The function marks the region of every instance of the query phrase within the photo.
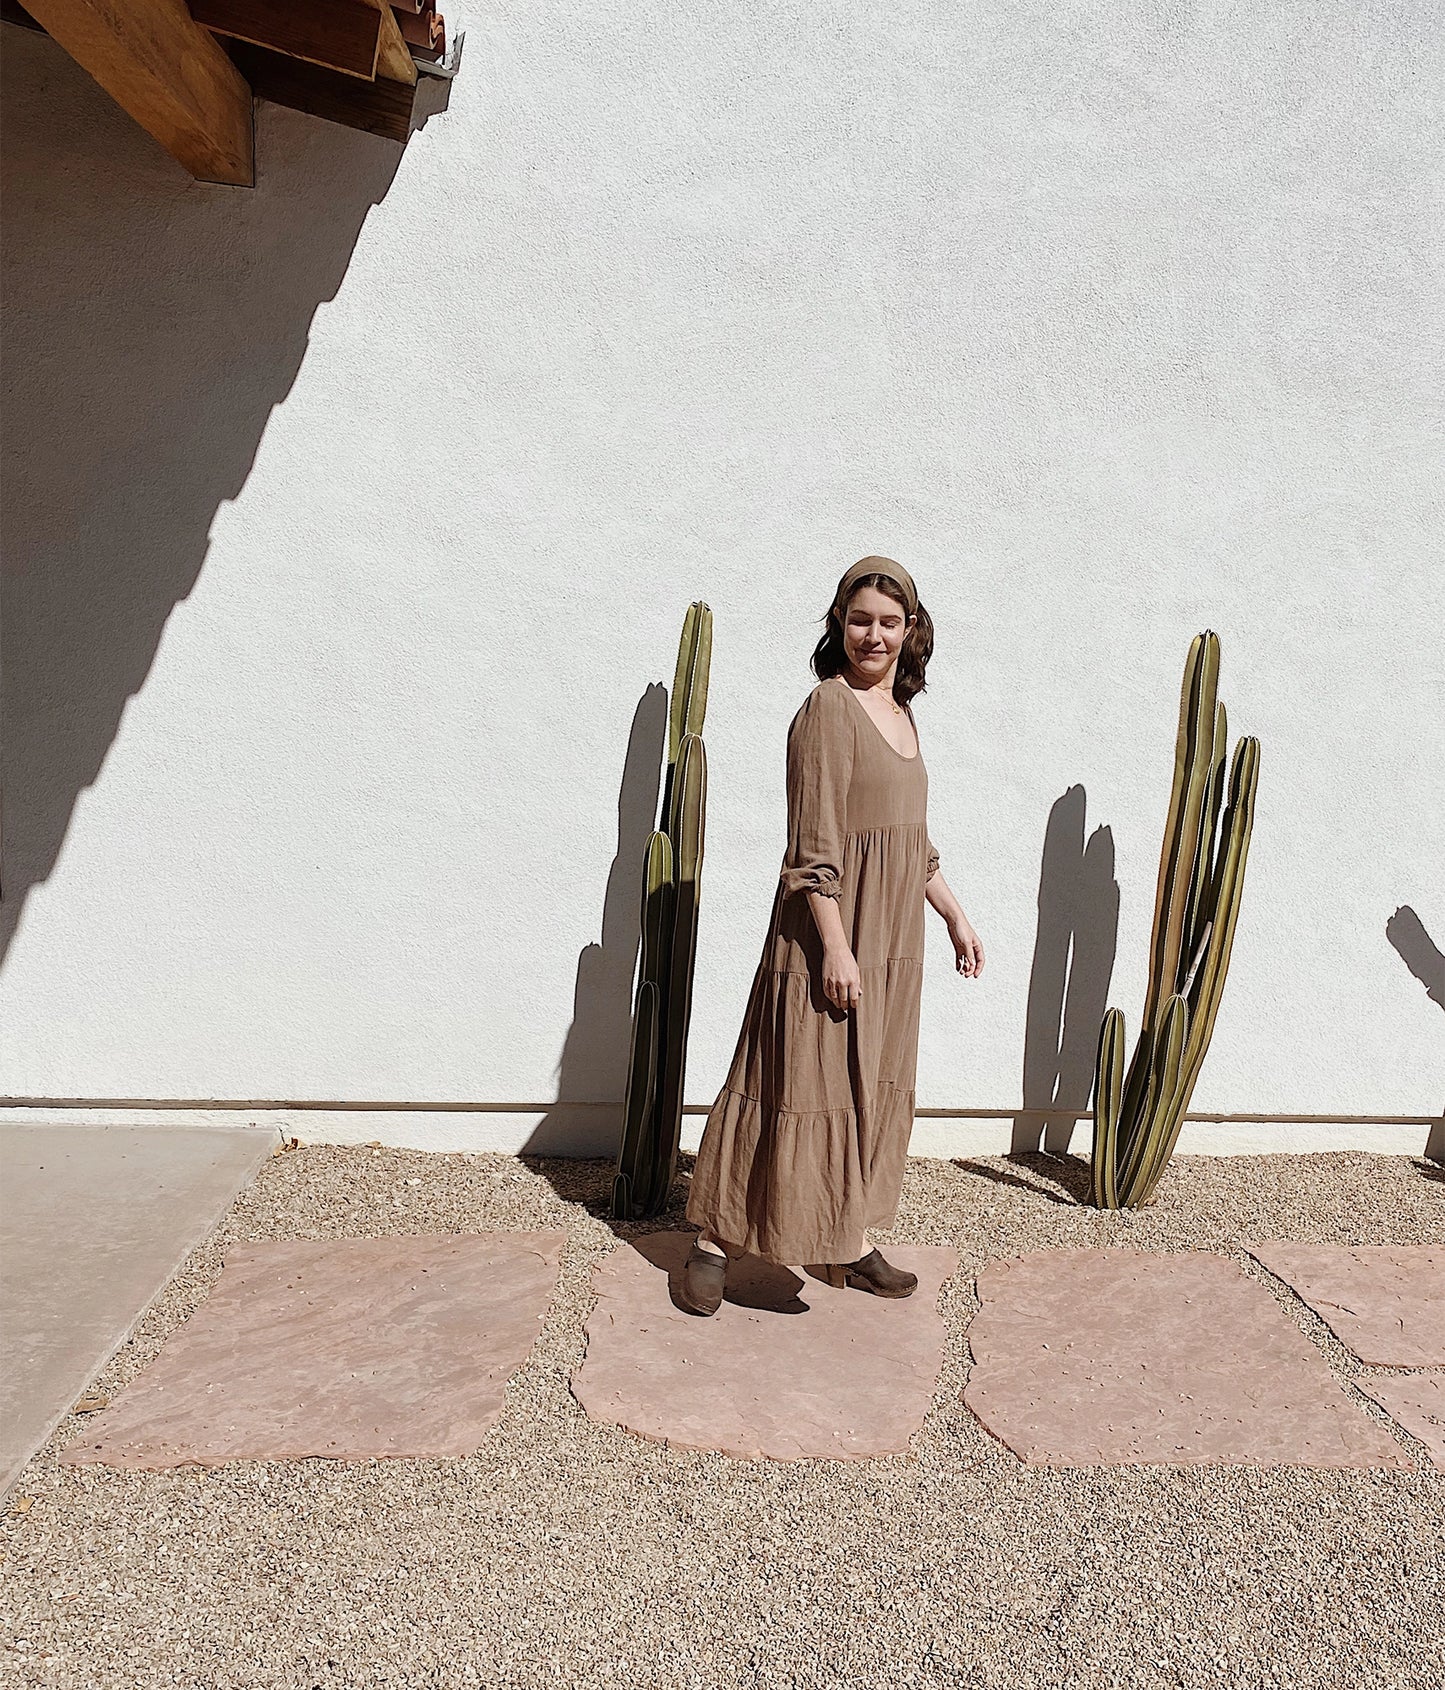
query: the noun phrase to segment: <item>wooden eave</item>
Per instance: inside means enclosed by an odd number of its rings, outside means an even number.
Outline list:
[[[197,179],[239,185],[254,184],[253,100],[257,96],[341,124],[405,143],[411,130],[419,60],[435,63],[447,54],[445,20],[427,0],[23,0],[3,0],[3,18],[48,32],[128,112]]]

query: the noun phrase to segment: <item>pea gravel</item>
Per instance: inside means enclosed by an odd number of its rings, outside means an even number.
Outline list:
[[[1083,1208],[1083,1162],[1046,1156],[910,1162],[893,1240],[956,1245],[963,1263],[941,1296],[950,1336],[936,1394],[913,1456],[854,1462],[751,1463],[667,1448],[588,1421],[567,1387],[582,1351],[591,1264],[616,1241],[604,1215],[610,1168],[601,1163],[304,1145],[271,1158],[208,1243],[198,1248],[96,1383],[115,1393],[204,1298],[231,1243],[260,1239],[565,1226],[571,1236],[548,1321],[481,1453],[465,1460],[254,1463],[153,1474],[56,1465],[53,1454],[84,1429],[71,1415],[22,1476],[3,1523],[1,1683],[31,1686],[213,1690],[268,1687],[467,1686],[889,1690],[899,1686],[1059,1690],[1205,1686],[1231,1690],[1438,1690],[1445,1678],[1445,1478],[1402,1431],[1418,1473],[1232,1468],[1025,1468],[961,1406],[975,1270],[988,1256],[1092,1244],[1220,1250],[1264,1282],[1346,1382],[1365,1373],[1317,1318],[1240,1248],[1271,1236],[1345,1244],[1438,1242],[1445,1234],[1445,1171],[1419,1159],[1348,1154],[1175,1160],[1155,1205],[1133,1216]],[[682,1179],[674,1208],[658,1225],[681,1225]],[[1384,1412],[1355,1390],[1361,1413]]]

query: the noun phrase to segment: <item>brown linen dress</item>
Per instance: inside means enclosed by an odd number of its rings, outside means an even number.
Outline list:
[[[927,775],[920,749],[910,758],[895,750],[843,678],[834,677],[815,686],[790,723],[787,746],[788,839],[767,937],[727,1079],[706,1119],[685,1212],[735,1254],[753,1254],[781,1264],[802,1265],[857,1259],[864,1227],[888,1227],[895,1217],[912,1126],[924,944],[925,885],[940,861],[926,830]],[[806,893],[834,895],[861,975],[862,999],[855,1011],[839,1010],[822,993],[823,947]]]

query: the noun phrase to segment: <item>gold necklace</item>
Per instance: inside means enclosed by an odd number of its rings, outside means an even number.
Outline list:
[[[892,710],[895,715],[903,713],[901,707],[893,699],[890,692],[889,700]],[[870,690],[877,690],[875,689],[867,689]]]

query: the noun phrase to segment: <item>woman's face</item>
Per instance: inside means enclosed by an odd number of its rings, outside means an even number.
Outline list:
[[[863,586],[854,593],[845,613],[843,627],[845,652],[851,666],[870,684],[877,684],[892,672],[900,648],[914,620],[896,598],[876,588]]]

